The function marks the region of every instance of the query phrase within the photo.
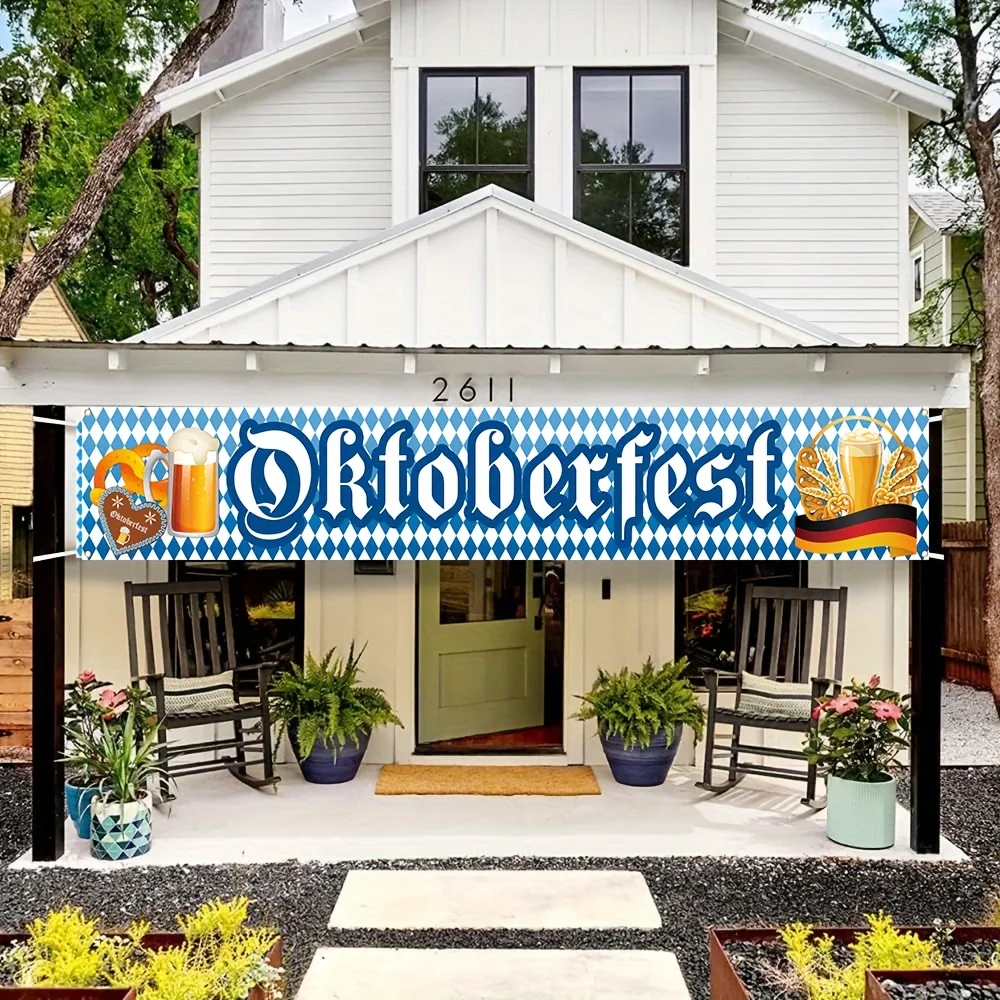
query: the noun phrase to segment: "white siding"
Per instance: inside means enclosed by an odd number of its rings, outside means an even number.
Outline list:
[[[691,266],[702,274],[714,274],[715,68],[717,39],[715,2],[711,0],[394,0],[392,12],[393,120],[394,125],[393,222],[402,222],[418,214],[419,114],[418,85],[420,68],[465,67],[493,68],[506,66],[533,69],[535,84],[535,201],[569,217],[573,215],[573,81],[575,68],[633,66],[688,67],[691,105],[689,144],[690,173],[689,198],[697,224],[691,227],[689,254]]]
[[[206,202],[204,216],[202,305],[387,228],[391,217],[389,54],[387,38],[371,43],[209,112],[203,150]]]
[[[901,317],[905,168],[902,118],[898,110],[768,56],[723,40],[719,53],[716,277],[808,320],[864,342],[896,342],[905,338]]]

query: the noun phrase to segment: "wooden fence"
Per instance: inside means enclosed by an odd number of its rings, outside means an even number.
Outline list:
[[[31,743],[32,602],[30,598],[0,602],[0,747],[28,747]]]
[[[945,600],[946,608],[943,652],[946,678],[989,691],[990,684],[985,649],[984,617],[986,569],[986,521],[944,523],[942,527],[942,541],[945,557]]]

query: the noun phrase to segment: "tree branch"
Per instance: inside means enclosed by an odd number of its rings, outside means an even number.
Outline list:
[[[125,164],[161,118],[157,102],[158,94],[190,79],[203,54],[231,23],[238,0],[219,0],[216,10],[190,32],[113,137],[100,151],[66,219],[51,239],[31,259],[19,268],[0,293],[0,340],[14,338],[25,315],[38,294],[67,268],[94,232],[108,198],[118,183]]]
[[[22,265],[24,248],[28,233],[27,216],[30,199],[33,188],[35,169],[39,160],[41,145],[41,131],[36,122],[29,118],[24,121],[21,130],[21,141],[18,172],[11,195],[9,213],[11,221],[10,234],[10,241],[5,250],[9,256],[4,269],[5,285],[10,283]]]

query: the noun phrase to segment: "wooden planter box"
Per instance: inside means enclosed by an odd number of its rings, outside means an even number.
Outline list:
[[[780,938],[775,927],[743,927],[739,928],[712,928],[709,932],[710,978],[710,1000],[750,1000],[749,995],[726,951],[725,945],[735,942],[756,943],[761,944],[778,942]],[[951,936],[956,941],[971,941],[1000,942],[1000,927],[974,926],[963,926],[952,929]],[[815,933],[827,935],[842,943],[851,943],[866,928],[814,927]],[[922,973],[878,971],[874,974],[882,979],[890,978],[902,981],[905,976]],[[900,930],[914,933],[921,937],[928,937],[936,931],[931,927],[901,927]],[[950,978],[952,970],[928,970],[931,979],[941,978],[944,973]],[[882,990],[877,1000],[887,1000]],[[870,996],[866,991],[866,1000],[876,1000],[875,996]],[[967,970],[974,972],[984,970]]]
[[[67,1000],[135,1000],[135,993],[133,989],[109,988],[70,989],[58,987],[0,987],[0,1000]],[[143,946],[151,950],[161,950],[182,945],[185,940],[181,932],[153,932],[143,937]],[[274,968],[281,968],[283,959],[281,938],[279,937],[266,957],[267,963]],[[0,933],[0,950],[10,945],[26,940],[28,935],[21,933]],[[268,1000],[263,988],[257,987],[248,995],[247,1000]],[[284,993],[284,984],[282,980],[277,986]]]
[[[890,971],[870,971],[866,974],[865,993],[865,1000],[894,1000],[882,985],[883,981],[890,980],[903,984],[920,984],[945,980],[967,983],[981,983],[1000,984],[1000,969],[976,968],[951,968],[953,969]]]
[[[136,996],[134,989],[110,988],[61,988],[39,987],[0,987],[0,997],[4,1000],[135,1000]]]

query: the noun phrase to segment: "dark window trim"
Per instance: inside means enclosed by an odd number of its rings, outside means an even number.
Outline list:
[[[419,160],[418,164],[419,190],[419,209],[421,213],[427,211],[425,177],[427,173],[526,174],[528,181],[527,190],[529,199],[534,201],[535,179],[535,105],[534,70],[530,67],[516,68],[457,67],[441,69],[427,68],[421,70],[419,84]],[[483,77],[523,77],[526,81],[526,104],[528,116],[527,164],[497,164],[483,165],[473,164],[427,165],[427,79],[434,77]],[[478,96],[478,82],[475,96]]]
[[[573,212],[576,219],[580,214],[581,173],[677,172],[680,176],[682,213],[681,226],[681,265],[687,266],[689,262],[690,206],[689,180],[690,174],[690,93],[688,68],[683,66],[625,67],[575,68],[573,84]],[[678,76],[681,86],[681,163],[658,163],[629,165],[607,164],[584,164],[580,155],[580,140],[582,128],[581,83],[585,76],[623,76],[632,78],[638,76]],[[632,135],[632,99],[630,78],[629,120],[629,134]]]
[[[674,659],[679,659],[686,654],[685,643],[685,621],[684,600],[686,593],[683,583],[684,564],[698,562],[694,560],[678,560],[673,563],[674,569]],[[793,573],[798,577],[793,586],[804,587],[808,586],[808,560],[788,560],[779,562],[780,567],[792,563],[786,573]],[[737,579],[737,592],[734,605],[734,634],[738,643],[739,629],[739,617],[743,612],[743,601],[745,594],[745,584],[751,581]],[[723,674],[720,678],[724,686],[729,683],[735,684],[736,666],[734,662],[731,678]],[[701,672],[696,672],[690,678],[697,688],[703,686],[704,682]],[[733,561],[738,577],[741,568],[749,564],[742,561]]]

